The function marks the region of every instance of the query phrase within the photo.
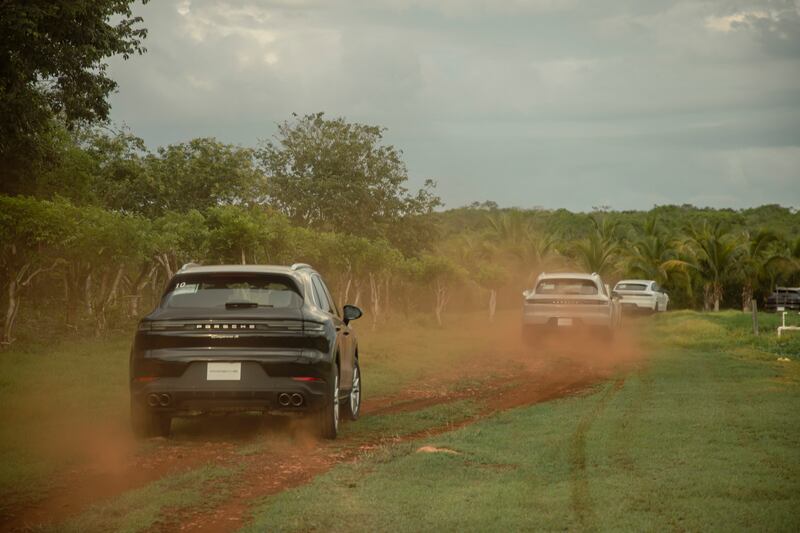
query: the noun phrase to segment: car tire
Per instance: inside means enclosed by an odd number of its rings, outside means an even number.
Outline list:
[[[332,370],[332,379],[329,380],[328,392],[327,397],[318,413],[318,425],[320,437],[326,439],[334,439],[338,436],[339,416],[339,374],[338,365],[334,364]]]
[[[172,418],[168,415],[151,412],[144,408],[133,405],[131,408],[131,423],[134,434],[137,438],[169,437],[171,430],[171,424]]]
[[[344,406],[344,411],[350,420],[356,421],[359,417],[361,404],[361,375],[360,368],[357,358],[355,361],[353,372],[353,378],[350,392],[348,399]]]

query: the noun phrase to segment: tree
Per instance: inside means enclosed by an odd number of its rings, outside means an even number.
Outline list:
[[[163,269],[165,281],[170,279],[177,270],[185,263],[199,261],[208,255],[209,241],[209,230],[207,226],[205,217],[197,210],[192,210],[185,212],[170,212],[154,221],[154,230],[153,234],[154,246],[153,250],[155,261]]]
[[[609,272],[614,266],[614,260],[619,250],[619,242],[616,235],[618,224],[611,222],[608,218],[604,218],[600,221],[593,217],[589,217],[592,223],[592,230],[587,238],[575,243],[574,248],[577,260],[580,266],[589,272],[593,272],[603,275]]]
[[[704,309],[708,310],[713,307],[714,311],[719,311],[724,289],[724,283],[731,278],[735,268],[742,249],[735,237],[730,231],[724,221],[718,221],[712,224],[705,221],[700,226],[691,226],[688,231],[688,243],[690,258],[680,263],[693,269],[700,277],[703,284],[704,300]]]
[[[466,275],[464,269],[445,256],[439,255],[424,254],[418,258],[411,258],[405,264],[406,274],[417,283],[433,290],[434,294],[434,311],[438,326],[442,326],[442,316],[450,299],[452,287],[462,281]]]
[[[56,119],[68,125],[107,119],[110,106],[106,98],[118,85],[107,76],[106,58],[120,54],[125,58],[146,51],[141,44],[148,31],[140,26],[141,18],[132,16],[131,0],[11,0],[0,3],[0,117],[0,181],[4,193],[26,192],[25,180],[32,167],[52,154],[49,141],[56,127]]]
[[[675,242],[666,236],[659,223],[658,214],[652,214],[647,218],[640,231],[633,235],[629,245],[624,254],[627,259],[627,272],[632,276],[655,280],[662,286],[669,282],[671,273],[676,269],[672,261],[677,259],[677,248]]]
[[[399,228],[403,219],[427,213],[440,204],[439,198],[432,194],[433,182],[427,181],[424,187],[415,193],[409,192],[405,185],[408,177],[400,152],[392,146],[382,144],[384,130],[379,127],[347,122],[342,118],[326,119],[322,112],[293,119],[280,124],[274,139],[263,144],[258,152],[258,158],[267,179],[269,201],[278,209],[287,215],[293,223],[322,230],[356,234],[361,236],[393,238],[390,229]]]
[[[477,270],[473,276],[476,282],[482,287],[489,291],[488,308],[488,316],[491,323],[494,320],[497,303],[497,290],[507,282],[509,277],[506,269],[494,263],[485,263],[478,266]]]
[[[252,263],[271,262],[281,256],[284,250],[288,233],[288,225],[282,216],[259,208],[245,208],[237,206],[220,206],[207,210],[208,242],[208,254],[214,262],[247,264]]]
[[[786,257],[774,251],[774,245],[780,241],[777,234],[770,230],[761,229],[753,233],[745,231],[743,235],[743,244],[738,262],[737,269],[742,281],[742,311],[748,311],[751,307],[754,293],[759,287],[761,283],[767,276],[767,272],[770,267],[784,261]]]
[[[5,285],[6,299],[6,309],[0,345],[8,345],[14,341],[13,331],[24,294],[34,280],[43,273],[53,270],[63,261],[54,250],[70,232],[70,223],[67,213],[68,205],[21,197],[15,198],[0,196],[0,267]]]
[[[219,142],[212,138],[198,138],[185,143],[174,144],[158,149],[156,154],[148,155],[145,163],[148,188],[143,199],[146,203],[133,203],[130,208],[149,215],[158,215],[173,211],[203,210],[221,205],[237,205],[252,206],[263,200],[261,192],[263,182],[261,174],[255,165],[253,150]]]

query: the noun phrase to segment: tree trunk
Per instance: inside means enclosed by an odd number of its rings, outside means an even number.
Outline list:
[[[139,305],[144,296],[143,293],[145,289],[151,282],[151,278],[156,274],[157,264],[152,264],[149,271],[146,270],[146,266],[141,270],[138,279],[132,284],[131,289],[132,293],[130,301],[129,312],[129,316],[135,318],[139,318]]]
[[[388,316],[390,312],[390,297],[391,293],[390,288],[390,276],[387,275],[384,280],[384,311]]]
[[[58,259],[48,268],[39,268],[28,274],[31,268],[30,263],[23,265],[16,274],[12,274],[8,282],[7,293],[8,300],[7,305],[7,310],[3,328],[2,338],[0,338],[0,345],[5,346],[13,343],[13,329],[19,310],[21,302],[21,297],[24,291],[39,274],[55,269],[64,260]]]
[[[165,276],[167,281],[172,278],[173,274],[173,270],[171,266],[169,257],[167,253],[156,255],[156,259],[165,271]]]
[[[710,284],[706,284],[703,288],[703,311],[710,311],[712,306],[712,290]]]
[[[12,276],[8,283],[7,292],[8,299],[7,308],[4,324],[2,339],[0,341],[4,345],[10,345],[13,341],[12,332],[19,305],[18,297],[19,289],[16,276]]]
[[[100,290],[96,307],[96,323],[95,334],[99,337],[107,328],[107,313],[108,309],[114,301],[119,285],[121,279],[124,272],[124,267],[120,266],[117,271],[113,280],[114,281],[110,281],[110,276],[111,272],[107,271],[104,275]]]
[[[488,313],[490,322],[493,322],[496,312],[496,299],[497,291],[494,289],[490,289],[489,300],[489,311]]]
[[[447,285],[438,280],[437,279],[435,289],[436,300],[435,303],[435,312],[437,323],[440,327],[443,325],[442,319],[442,315],[446,307],[449,297]]]
[[[241,264],[244,265],[246,264],[246,259],[245,252],[244,248],[241,248]]]
[[[742,289],[742,306],[743,312],[750,312],[752,308],[753,292],[753,287],[750,281],[746,281]]]
[[[361,286],[360,282],[357,278],[354,282],[355,288],[355,296],[353,305],[358,306],[359,306],[361,298]]]
[[[375,279],[375,275],[373,273],[369,273],[370,291],[370,298],[372,318],[372,330],[376,330],[377,323],[380,313],[380,282]]]
[[[343,304],[347,304],[349,300],[349,295],[352,283],[352,277],[348,276],[343,294]]]

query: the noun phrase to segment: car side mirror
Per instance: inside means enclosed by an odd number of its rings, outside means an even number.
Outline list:
[[[363,314],[362,310],[356,306],[347,304],[343,306],[343,319],[346,325],[353,320],[360,318]]]

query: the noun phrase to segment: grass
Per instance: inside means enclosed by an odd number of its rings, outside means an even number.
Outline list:
[[[117,434],[128,432],[128,358],[132,334],[117,334],[105,338],[67,339],[58,341],[16,344],[0,353],[0,404],[6,407],[0,411],[0,507],[7,508],[38,497],[53,486],[54,473],[86,460],[86,450],[80,433],[88,430],[93,434],[112,428]],[[391,326],[372,331],[366,322],[358,324],[365,399],[394,394],[409,385],[452,366],[467,353],[478,353],[489,349],[490,338],[477,339],[467,331],[475,331],[485,320],[482,313],[461,315],[443,330],[425,317],[395,320]],[[414,416],[394,416],[391,424],[421,424]],[[242,455],[257,453],[258,444],[242,443]],[[355,424],[349,431],[362,431]]]
[[[800,427],[797,423],[800,393],[796,377],[800,336],[777,340],[773,330],[757,338],[747,333],[749,317],[733,311],[714,315],[683,312],[657,318],[649,334],[658,350],[646,368],[621,380],[607,383],[590,396],[575,397],[510,411],[424,442],[404,444],[356,464],[341,465],[308,485],[270,497],[255,510],[253,523],[245,531],[359,530],[382,531],[610,529],[615,530],[728,530],[732,529],[796,531],[800,526]],[[415,453],[422,444],[448,448],[459,453]],[[762,318],[762,332],[771,327],[775,316]],[[790,364],[775,361],[782,355],[792,357]]]
[[[167,510],[173,514],[200,504],[211,506],[225,499],[228,495],[226,483],[235,470],[211,466],[206,466],[188,472],[163,478],[140,489],[130,491],[108,503],[91,508],[76,518],[59,525],[42,529],[42,533],[56,532],[73,533],[92,531],[114,531],[122,533],[133,533],[150,530],[157,523]]]
[[[800,334],[776,338],[777,315],[760,315],[762,336],[751,336],[749,315],[736,312],[713,314],[677,312],[642,322],[655,353],[646,367],[634,374],[599,386],[594,393],[501,413],[437,437],[370,448],[362,460],[338,466],[307,485],[267,498],[255,508],[251,531],[329,529],[416,531],[422,530],[595,529],[751,529],[796,530],[800,525],[800,427],[796,423],[800,406]],[[8,408],[0,412],[0,493],[5,507],[38,496],[58,477],[52,474],[86,459],[86,451],[69,444],[71,435],[92,422],[127,432],[127,361],[130,338],[126,336],[14,347],[0,354],[0,402]],[[502,335],[516,335],[516,314],[510,312],[492,327],[480,313],[457,316],[442,330],[426,320],[407,320],[372,332],[365,324],[359,332],[366,399],[394,394],[405,388],[431,386],[430,377],[445,373],[455,380],[447,389],[457,391],[481,387],[481,379],[459,378],[458,363],[471,353],[491,355],[504,349],[487,330],[503,327]],[[231,471],[206,465],[124,493],[58,526],[59,531],[139,531],[158,526],[159,516],[220,501],[234,477]],[[412,411],[373,415],[343,426],[344,437],[372,440],[416,433],[468,419],[483,408],[478,401],[463,400]],[[264,442],[245,438],[236,449],[243,456],[261,453]],[[416,453],[422,445],[445,447],[458,453]],[[147,454],[150,443],[143,443],[134,452]]]
[[[107,420],[109,416],[127,417],[127,360],[130,340],[126,337],[116,337],[109,339],[96,339],[56,342],[49,345],[16,345],[0,354],[0,405],[5,406],[0,412],[0,494],[4,495],[5,505],[13,502],[8,498],[25,498],[49,487],[54,469],[68,467],[83,456],[80,450],[58,445],[59,449],[53,449],[59,440],[87,426],[94,420]]]

